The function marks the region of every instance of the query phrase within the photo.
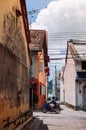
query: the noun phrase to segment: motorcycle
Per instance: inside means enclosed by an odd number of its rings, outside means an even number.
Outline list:
[[[43,113],[52,112],[56,112],[54,113],[59,114],[61,110],[58,104],[57,104],[51,108],[49,103],[47,103],[43,106],[42,111]]]

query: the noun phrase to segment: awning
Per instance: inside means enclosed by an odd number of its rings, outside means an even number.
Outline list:
[[[50,62],[50,58],[51,57],[47,56],[45,58],[47,62]]]
[[[50,71],[49,67],[46,67],[45,69],[45,73],[49,72]]]
[[[34,78],[30,78],[30,83],[33,84],[38,84],[39,83],[38,79]]]
[[[50,74],[50,69],[51,68],[47,67],[45,69],[46,76],[49,76]]]
[[[85,78],[86,78],[86,72],[77,72],[77,78],[82,78],[80,79]]]

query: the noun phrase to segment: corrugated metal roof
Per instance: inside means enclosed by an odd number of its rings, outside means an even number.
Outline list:
[[[78,45],[80,44],[76,45],[78,44],[74,45],[77,52],[80,58],[86,59],[86,44],[84,44],[80,45],[82,44]]]
[[[30,30],[31,42],[29,46],[30,46],[30,50],[35,51],[42,51],[43,44],[44,42],[44,38],[46,31],[44,30]]]
[[[86,41],[82,40],[84,41],[80,40],[72,40],[71,43],[73,43],[69,45],[71,46],[74,53],[76,57],[80,58],[81,59],[85,59],[86,61]],[[69,40],[69,42],[70,42],[70,41]]]

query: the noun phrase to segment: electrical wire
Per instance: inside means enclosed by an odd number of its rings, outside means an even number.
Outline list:
[[[53,33],[54,35],[57,34],[86,34],[86,31],[77,31],[79,32],[74,31],[70,32],[69,30],[69,32],[67,31],[65,32],[51,32],[47,33],[52,35]]]

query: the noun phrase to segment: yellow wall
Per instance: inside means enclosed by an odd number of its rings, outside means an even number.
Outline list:
[[[23,104],[23,103],[19,106],[21,107],[15,108],[16,107],[10,108],[10,101],[11,103],[11,104],[15,105],[15,102],[14,104],[9,100],[8,101],[8,97],[11,97],[7,94],[9,93],[8,87],[13,90],[10,91],[13,93],[14,89],[14,85],[16,87],[15,91],[16,95],[17,93],[16,91],[21,89],[25,91],[25,88],[29,87],[29,79],[30,61],[30,57],[29,59],[28,54],[27,43],[28,45],[26,38],[24,26],[23,20],[23,16],[17,17],[15,12],[16,10],[17,9],[21,11],[20,0],[0,0],[0,49],[3,49],[4,51],[2,54],[6,57],[0,57],[1,58],[2,58],[2,63],[0,59],[0,65],[3,64],[0,67],[0,73],[1,75],[1,70],[5,70],[4,71],[4,73],[2,72],[3,73],[2,77],[0,76],[0,82],[1,82],[1,78],[4,79],[4,76],[6,81],[10,79],[9,84],[4,84],[4,86],[3,87],[1,83],[0,85],[0,113],[3,113],[1,114],[0,115],[0,122],[8,116],[11,117],[13,117],[19,113],[19,111],[24,111],[28,110],[29,106],[29,104]],[[21,95],[24,97],[24,101],[22,102],[29,102],[29,91],[27,91],[27,95]],[[16,77],[14,81],[11,76],[13,73],[13,78]],[[1,88],[5,88],[6,89],[6,93],[3,91],[5,90]],[[10,74],[10,77],[7,76],[7,74]],[[21,81],[24,79],[24,82]],[[15,95],[14,95],[15,98],[17,96]],[[12,58],[16,58],[15,60]],[[2,99],[3,101],[2,103],[1,101]],[[28,101],[26,101],[27,99],[28,99]],[[6,50],[6,54],[5,52]],[[10,95],[12,96],[12,94]],[[7,64],[4,64],[5,63]],[[2,68],[3,66],[3,69]],[[12,88],[13,86],[13,89]],[[28,95],[28,98],[27,97]]]
[[[19,24],[21,24],[21,29],[22,34],[23,34],[24,41],[25,45],[24,43],[26,51],[27,55],[26,53],[27,60],[28,59],[28,58],[27,43],[25,34],[24,25],[22,21],[23,19],[21,15],[18,19],[16,16],[15,10],[18,9],[21,11],[20,0],[0,0],[0,43],[3,44],[4,44],[4,38],[5,40],[4,33],[4,26],[3,28],[4,24],[4,19],[7,19],[6,16],[8,16],[8,19],[10,19],[11,19],[11,15],[14,16],[15,20],[14,18],[15,26],[15,30],[16,28],[16,26],[18,26],[20,26],[20,25],[18,25]],[[10,24],[9,22],[8,24],[7,27],[11,25]],[[29,68],[29,64],[28,60],[27,61],[28,66]],[[12,30],[12,33],[11,36],[12,34],[15,35],[13,34],[14,30]],[[21,23],[18,23],[17,22],[18,21]],[[18,47],[18,42],[17,45]],[[8,22],[10,21],[8,20]],[[16,23],[18,24],[16,25],[17,24]]]

